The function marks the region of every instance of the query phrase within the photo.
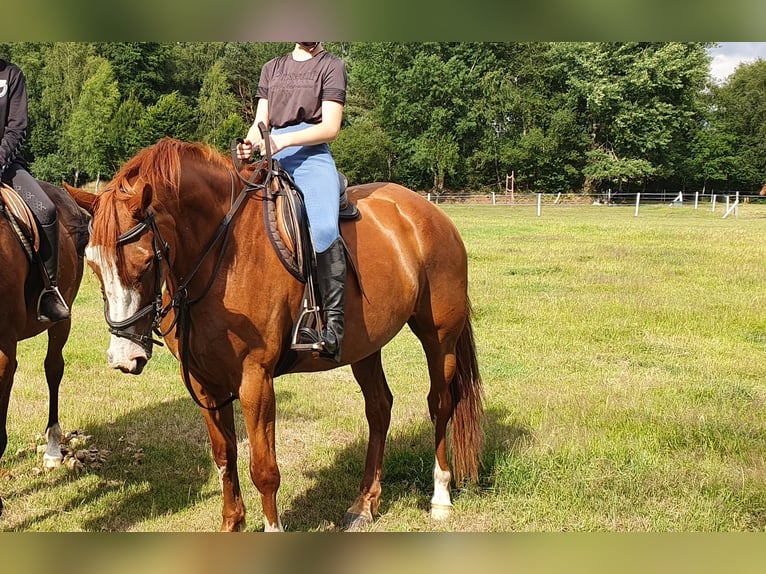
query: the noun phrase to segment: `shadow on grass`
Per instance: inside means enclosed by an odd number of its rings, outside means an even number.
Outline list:
[[[313,486],[282,508],[282,520],[286,529],[292,531],[340,530],[345,512],[357,495],[363,474],[367,440],[366,435],[339,450],[331,464],[317,470],[306,470],[304,474],[312,480]],[[381,515],[402,499],[409,499],[408,505],[415,505],[427,513],[433,492],[434,436],[433,426],[428,421],[396,434],[389,434],[383,463]],[[479,490],[492,484],[497,457],[522,447],[532,440],[530,430],[515,424],[507,424],[508,412],[501,407],[486,410],[484,426],[486,444],[478,484]],[[462,495],[461,489],[453,489],[453,502],[459,501]],[[465,491],[475,493],[476,489],[469,489]]]
[[[185,398],[166,401],[133,411],[106,423],[82,429],[91,438],[84,448],[110,452],[101,467],[89,467],[78,474],[61,468],[44,473],[20,489],[3,492],[7,507],[12,500],[42,489],[58,489],[55,508],[42,510],[15,525],[13,530],[38,530],[48,518],[89,504],[94,512],[78,526],[87,531],[123,531],[151,517],[180,511],[199,502],[203,486],[208,482],[213,471],[209,444],[203,420],[191,401]]]
[[[93,437],[87,447],[111,451],[101,468],[89,468],[80,475],[60,469],[27,482],[20,489],[3,492],[6,503],[42,489],[58,489],[56,508],[43,509],[13,526],[14,530],[39,530],[53,516],[91,504],[94,512],[78,526],[87,531],[125,531],[153,517],[180,512],[209,497],[221,498],[217,489],[205,490],[214,473],[208,437],[201,415],[188,398],[179,398],[133,411],[106,423],[83,430]],[[283,523],[289,531],[340,530],[344,513],[356,497],[363,472],[367,443],[366,434],[341,448],[327,467],[302,471],[313,483],[308,490],[283,504]],[[432,489],[433,447],[433,427],[426,421],[389,437],[384,460],[382,513],[403,498],[427,512]],[[487,410],[485,418],[486,445],[478,488],[492,484],[495,459],[528,440],[529,432],[523,428],[503,423],[508,417],[504,409]],[[238,440],[245,439],[239,409],[235,406]],[[250,516],[259,508],[260,500],[245,500]],[[277,404],[290,404],[283,391],[278,393]],[[296,414],[287,409],[279,414],[284,422]],[[211,518],[210,532],[218,527],[218,513]],[[239,474],[243,485],[250,480],[247,471]],[[456,501],[462,496],[457,488],[453,494]]]

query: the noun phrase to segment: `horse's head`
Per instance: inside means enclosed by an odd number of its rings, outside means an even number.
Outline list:
[[[162,264],[162,260],[167,254],[167,247],[162,240],[151,204],[152,200],[152,186],[137,179],[131,184],[113,182],[102,195],[97,195],[63,184],[66,189],[79,205],[93,215],[91,236],[86,251],[87,261],[100,281],[105,305],[105,317],[112,335],[107,353],[108,365],[125,373],[140,374],[150,357],[153,345],[152,332],[161,306],[162,286],[167,266]]]
[[[185,300],[187,286],[202,262],[194,264],[191,257],[199,257],[204,248],[208,232],[212,234],[218,214],[223,218],[234,180],[230,161],[210,146],[186,143],[170,138],[163,138],[153,146],[143,149],[125,163],[99,196],[64,184],[65,188],[80,206],[93,215],[91,236],[86,252],[88,262],[100,281],[105,302],[105,316],[112,335],[107,355],[110,366],[128,373],[139,374],[151,356],[153,345],[160,343],[152,338],[152,331],[159,332],[159,324],[178,302]],[[171,252],[174,264],[182,264],[178,278],[185,280],[180,285],[175,282],[170,260]],[[163,287],[173,292],[172,306],[162,307]]]

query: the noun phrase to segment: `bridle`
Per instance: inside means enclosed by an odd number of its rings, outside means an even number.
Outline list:
[[[152,338],[152,331],[159,336],[165,336],[160,330],[160,323],[170,310],[169,306],[163,307],[162,302],[162,272],[161,265],[163,260],[169,261],[169,244],[162,239],[153,211],[149,207],[145,219],[118,237],[115,245],[119,247],[138,239],[150,229],[153,233],[152,239],[153,261],[156,289],[153,301],[148,304],[126,319],[119,321],[114,321],[110,318],[107,306],[104,304],[104,315],[111,334],[120,337],[129,339],[140,345],[146,352],[149,359],[152,355],[153,345],[163,346],[162,341]],[[147,317],[151,318],[151,328],[145,333],[137,333],[137,324]]]
[[[238,398],[233,393],[224,401],[212,407],[202,403],[192,388],[189,373],[188,357],[190,324],[190,307],[204,297],[210,290],[221,266],[231,232],[231,223],[248,194],[258,190],[265,191],[258,199],[268,199],[271,179],[271,168],[262,183],[257,184],[252,180],[260,171],[256,168],[251,179],[246,179],[237,171],[231,171],[231,206],[194,268],[181,284],[174,280],[169,244],[163,239],[152,208],[147,208],[146,217],[132,228],[118,236],[116,243],[118,248],[138,239],[148,232],[152,232],[153,263],[155,279],[155,293],[152,301],[124,320],[112,321],[105,302],[104,313],[106,322],[112,335],[131,340],[142,347],[150,359],[154,345],[164,346],[162,341],[153,337],[153,333],[162,339],[176,327],[176,338],[180,338],[179,357],[186,387],[196,404],[204,409],[214,411],[222,408]],[[188,296],[188,286],[219,241],[221,243],[214,270],[201,294],[192,300]],[[171,310],[175,311],[172,324],[163,332],[161,323]],[[138,332],[137,325],[147,318],[151,319],[149,327],[144,333]],[[163,285],[167,285],[170,301],[163,306]],[[236,190],[235,175],[244,185],[238,195],[234,197]],[[162,266],[164,261],[171,279],[163,281]]]

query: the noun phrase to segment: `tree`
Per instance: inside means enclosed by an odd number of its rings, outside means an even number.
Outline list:
[[[248,128],[244,120],[237,113],[239,108],[237,99],[229,89],[230,85],[222,61],[217,61],[206,75],[199,94],[198,103],[198,117],[197,138],[210,144],[223,151],[228,149],[234,137],[244,135]]]
[[[171,92],[160,97],[155,104],[148,107],[138,123],[137,138],[138,147],[146,147],[154,144],[164,137],[172,137],[186,141],[192,141],[196,132],[196,117],[192,109],[178,92]]]
[[[757,60],[753,63],[740,65],[725,84],[713,92],[714,118],[716,128],[731,143],[734,159],[732,178],[741,186],[752,189],[759,189],[766,179],[766,97],[766,60]]]
[[[116,172],[122,164],[135,154],[140,148],[142,143],[139,128],[145,109],[132,92],[128,98],[122,101],[116,111],[109,126],[110,134],[108,145],[108,155],[112,172]]]
[[[350,184],[356,184],[377,181],[389,181],[393,179],[392,167],[393,159],[393,145],[391,140],[381,127],[369,119],[358,121],[343,128],[335,141],[330,144],[337,168],[345,174]]]
[[[233,90],[240,104],[241,112],[248,124],[252,124],[255,114],[256,98],[255,96],[262,66],[270,59],[288,53],[291,47],[292,43],[266,42],[232,42],[226,44],[222,58],[226,75],[232,83]]]
[[[636,173],[639,179],[653,173],[673,176],[678,159],[688,154],[689,132],[699,123],[699,109],[696,95],[704,86],[709,62],[704,43],[555,43],[553,49],[565,72],[568,90],[578,112],[579,122],[591,137],[590,150],[604,152],[593,154],[600,169],[590,169],[589,174],[600,173],[611,157],[618,163],[611,163],[617,173]],[[635,163],[637,159],[647,163]]]
[[[588,146],[573,100],[569,97],[561,62],[549,43],[520,43],[496,47],[493,62],[480,79],[481,92],[477,105],[481,113],[482,139],[471,158],[471,165],[485,171],[472,174],[474,178],[491,176],[496,187],[504,187],[506,175],[511,171],[516,172],[516,182],[519,188],[543,191],[568,191],[581,186],[584,153]]]
[[[184,97],[193,98],[198,95],[206,75],[210,69],[223,55],[227,43],[221,42],[177,42],[169,45],[167,67],[169,71],[171,85]]]
[[[119,90],[110,64],[106,59],[94,56],[91,62],[96,71],[85,82],[76,107],[69,118],[65,132],[65,149],[72,159],[76,171],[74,184],[78,184],[79,172],[83,171],[95,178],[97,187],[102,172],[110,169],[107,154],[110,144],[110,124],[119,103]]]
[[[97,44],[98,54],[110,61],[119,84],[121,92],[127,94],[133,93],[138,100],[145,106],[155,104],[161,96],[173,90],[170,81],[173,76],[169,62],[170,50],[170,45],[154,42],[109,42]]]
[[[449,175],[453,175],[459,160],[459,147],[454,137],[450,134],[439,134],[425,133],[415,141],[414,147],[413,162],[418,165],[422,165],[430,171],[433,177],[433,191],[437,196],[443,193],[445,188],[445,178]]]

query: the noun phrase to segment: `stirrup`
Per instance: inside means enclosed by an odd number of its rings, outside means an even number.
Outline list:
[[[324,350],[325,344],[320,332],[308,327],[303,326],[298,331],[298,343],[302,348],[304,350],[319,351],[320,353]]]
[[[38,321],[44,321],[53,322],[63,320],[69,318],[70,314],[70,310],[57,285],[51,285],[51,286],[42,290],[38,298],[37,305],[37,315]],[[54,294],[58,302],[60,303],[64,310],[65,316],[55,320],[41,313],[41,308],[43,297],[49,293]]]
[[[321,316],[319,307],[315,305],[311,306],[304,296],[303,305],[300,314],[293,328],[290,348],[295,351],[318,351],[322,349],[321,340],[321,336],[313,326],[321,324]],[[308,335],[309,332],[316,335],[310,335],[311,342],[307,343],[302,341],[302,333]],[[315,342],[318,338],[320,342],[321,347],[317,347]]]

